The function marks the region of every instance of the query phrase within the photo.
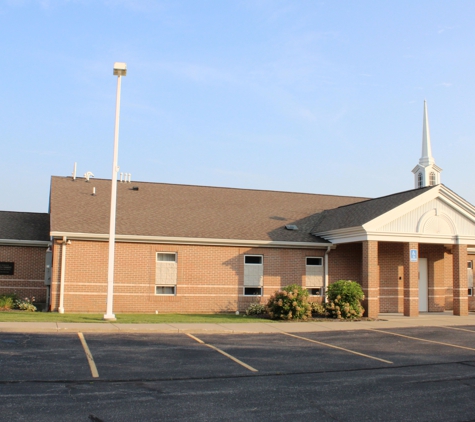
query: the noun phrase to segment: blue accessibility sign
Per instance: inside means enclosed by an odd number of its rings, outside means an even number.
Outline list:
[[[418,260],[418,250],[416,249],[411,249],[410,252],[410,262],[417,262]]]

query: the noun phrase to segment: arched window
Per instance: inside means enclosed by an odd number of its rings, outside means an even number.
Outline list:
[[[436,177],[435,172],[431,172],[430,175],[429,179],[430,181],[430,186],[432,186],[436,185]]]
[[[423,176],[422,172],[419,172],[418,175],[418,186],[419,188],[423,187]]]

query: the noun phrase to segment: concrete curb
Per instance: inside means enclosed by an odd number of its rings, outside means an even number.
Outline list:
[[[102,322],[94,323],[31,322],[0,322],[0,332],[31,333],[75,333],[79,332],[98,333],[198,333],[217,334],[259,334],[284,332],[293,333],[337,331],[347,331],[419,327],[458,326],[472,326],[475,333],[475,313],[467,316],[456,316],[446,313],[427,313],[414,318],[405,317],[399,314],[393,314],[381,315],[379,320],[351,322],[350,321],[292,322],[270,323],[266,322],[248,323],[187,323],[135,324],[126,324]]]

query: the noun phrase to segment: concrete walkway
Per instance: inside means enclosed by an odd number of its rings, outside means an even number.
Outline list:
[[[359,321],[355,322],[347,321],[301,322],[268,322],[246,323],[225,323],[221,324],[209,323],[179,323],[173,324],[169,323],[147,324],[126,324],[105,322],[101,323],[22,322],[0,322],[0,332],[42,333],[61,332],[93,332],[116,333],[120,332],[135,333],[272,333],[285,332],[292,333],[338,331],[380,329],[415,327],[466,326],[472,326],[475,332],[475,313],[471,313],[466,317],[454,316],[449,312],[443,313],[423,313],[414,318],[405,317],[401,314],[381,314],[378,320],[372,321]]]

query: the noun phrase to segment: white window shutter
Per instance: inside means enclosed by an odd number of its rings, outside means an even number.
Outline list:
[[[319,266],[309,265],[310,266],[306,266],[306,287],[323,287],[323,266]]]

